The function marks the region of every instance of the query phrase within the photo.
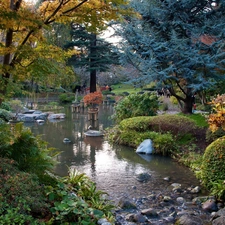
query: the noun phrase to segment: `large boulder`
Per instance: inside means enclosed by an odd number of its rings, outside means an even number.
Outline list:
[[[152,140],[151,139],[147,139],[143,141],[138,147],[136,151],[136,153],[147,154],[152,154],[154,149],[153,146]]]

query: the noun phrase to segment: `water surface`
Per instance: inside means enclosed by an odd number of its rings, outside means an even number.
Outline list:
[[[44,140],[48,141],[50,146],[54,147],[60,150],[61,154],[57,156],[58,163],[55,169],[55,173],[61,176],[67,176],[69,168],[74,168],[90,177],[96,184],[98,188],[107,192],[112,200],[116,200],[125,195],[136,198],[146,195],[152,191],[160,192],[167,188],[172,183],[181,183],[183,187],[187,187],[199,185],[198,181],[189,169],[180,165],[169,158],[160,156],[146,155],[140,155],[135,152],[135,149],[124,146],[111,145],[104,137],[85,137],[84,133],[87,129],[89,125],[97,129],[102,126],[105,129],[113,125],[113,121],[110,118],[113,112],[113,106],[101,106],[99,113],[99,121],[88,121],[87,112],[82,110],[80,113],[72,113],[70,107],[65,108],[66,117],[64,120],[48,121],[43,125],[33,124],[27,124],[35,134],[42,134]],[[151,175],[150,181],[142,183],[137,180],[137,176],[142,173],[147,173]],[[69,138],[72,143],[63,144],[63,138]],[[170,182],[164,180],[165,177],[171,177]]]

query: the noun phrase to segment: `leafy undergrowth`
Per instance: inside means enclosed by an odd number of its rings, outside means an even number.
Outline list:
[[[37,176],[35,175],[20,171],[16,165],[16,162],[13,160],[4,158],[0,158],[0,224],[42,224],[40,218],[47,218],[50,214],[49,207],[50,205],[46,202],[46,198],[44,192],[44,187],[39,184]]]
[[[84,174],[74,171],[67,177],[63,178],[55,178],[48,176],[53,180],[52,185],[46,185],[42,184],[36,175],[20,171],[17,166],[17,164],[13,159],[0,158],[0,224],[34,225],[51,224],[62,224],[81,225],[86,224],[91,225],[95,225],[99,219],[106,218],[110,221],[114,221],[112,210],[115,207],[104,197],[105,193],[96,189],[96,185]]]
[[[172,154],[172,155],[183,152],[195,150],[199,152],[203,152],[208,143],[206,141],[206,133],[207,127],[202,126],[198,126],[194,120],[185,116],[179,114],[175,115],[165,114],[164,115],[154,116],[145,116],[129,118],[122,121],[108,132],[108,136],[110,140],[114,143],[127,145],[133,147],[137,147],[143,140],[148,138],[152,139],[155,147],[156,153],[160,153],[164,155]]]

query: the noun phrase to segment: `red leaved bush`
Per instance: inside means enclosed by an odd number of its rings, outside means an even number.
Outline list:
[[[94,93],[90,93],[84,96],[83,100],[85,104],[85,105],[93,107],[96,105],[97,105],[101,104],[103,100],[103,96],[101,92],[92,92]]]

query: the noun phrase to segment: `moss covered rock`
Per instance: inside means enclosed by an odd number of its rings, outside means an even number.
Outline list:
[[[212,186],[212,182],[216,182],[221,180],[225,180],[225,136],[222,137],[213,142],[207,147],[203,156],[202,169],[202,178],[203,184],[210,188]]]

